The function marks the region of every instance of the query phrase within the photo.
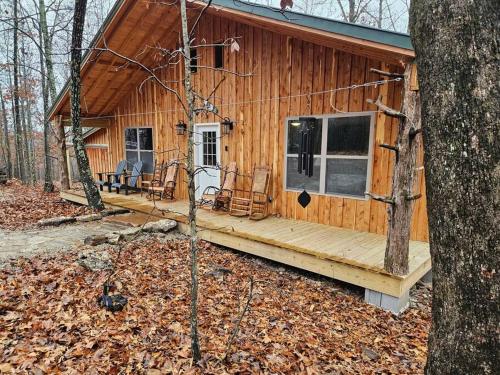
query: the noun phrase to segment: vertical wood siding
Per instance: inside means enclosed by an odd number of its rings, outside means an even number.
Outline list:
[[[99,147],[92,147],[92,145],[108,145],[108,137],[106,129],[101,129],[93,134],[92,134],[85,139],[85,143],[88,145],[86,149],[89,159],[91,170],[94,178],[98,179],[97,172],[104,172],[114,170],[114,167],[109,166],[109,147],[105,148]]]
[[[285,120],[286,116],[329,114],[344,112],[375,111],[375,107],[367,103],[366,99],[375,99],[380,95],[385,103],[396,108],[400,106],[402,85],[398,83],[300,97],[295,95],[344,87],[381,79],[369,71],[371,67],[402,72],[403,68],[286,36],[219,17],[206,15],[207,19],[199,25],[197,43],[218,42],[229,37],[239,37],[240,52],[231,53],[228,48],[224,52],[224,68],[242,73],[253,73],[252,77],[242,77],[223,72],[199,68],[194,78],[194,85],[201,90],[201,95],[208,95],[224,76],[225,78],[213,100],[222,117],[229,117],[237,122],[231,134],[221,140],[221,162],[226,165],[231,161],[236,161],[241,172],[249,176],[255,164],[272,166],[272,212],[280,216],[376,233],[385,234],[387,229],[386,204],[374,201],[319,195],[312,195],[311,204],[304,210],[297,202],[297,192],[284,191]],[[186,136],[176,136],[175,124],[184,117],[174,96],[166,93],[157,85],[147,81],[140,90],[135,87],[116,109],[112,128],[104,132],[110,147],[106,156],[101,150],[88,154],[103,161],[92,161],[93,168],[100,168],[107,163],[107,168],[114,166],[124,155],[124,128],[130,127],[152,126],[157,159],[167,160],[173,157],[183,158],[186,150]],[[381,143],[394,143],[397,135],[397,120],[377,112],[374,138],[371,192],[382,195],[390,193],[394,153],[376,146]],[[416,202],[411,237],[415,240],[428,240],[428,232],[425,197]],[[163,79],[178,82],[171,85],[182,93],[183,88],[180,82],[182,65],[176,65],[163,74]],[[199,65],[213,66],[213,48],[198,48]],[[187,200],[186,175],[180,171],[176,197]],[[221,121],[211,114],[198,116],[198,123]],[[237,182],[238,188],[249,188],[250,179],[241,177]],[[424,174],[419,173],[418,189],[425,194]],[[422,163],[422,150],[418,160]],[[165,152],[174,149],[181,150]]]

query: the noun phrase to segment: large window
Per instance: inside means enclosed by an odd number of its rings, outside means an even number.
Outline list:
[[[143,162],[143,171],[146,173],[152,173],[154,168],[153,145],[153,141],[152,128],[127,128],[125,131],[125,145],[126,159],[128,163],[127,169],[132,169],[133,164],[140,160]]]
[[[287,147],[286,152],[286,164],[285,187],[289,190],[306,190],[313,193],[347,196],[365,198],[365,192],[369,191],[370,175],[371,149],[374,117],[372,113],[320,116],[305,118],[300,117],[288,119],[286,126]]]

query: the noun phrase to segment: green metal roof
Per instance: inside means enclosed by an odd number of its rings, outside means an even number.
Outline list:
[[[340,21],[322,17],[305,14],[287,10],[283,12],[281,9],[258,4],[245,2],[240,0],[213,0],[212,4],[218,6],[240,11],[280,21],[320,30],[352,37],[388,45],[406,49],[413,50],[409,34],[400,33],[357,24]],[[207,2],[207,0],[202,1]]]

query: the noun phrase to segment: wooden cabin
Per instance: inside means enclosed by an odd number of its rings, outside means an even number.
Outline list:
[[[202,163],[226,165],[235,160],[241,175],[237,179],[237,188],[248,189],[251,182],[250,176],[255,165],[272,167],[269,196],[271,217],[258,223],[219,215],[213,221],[231,220],[233,237],[239,224],[242,228],[238,240],[220,238],[222,233],[206,231],[204,235],[215,242],[362,286],[370,290],[398,298],[396,303],[400,304],[413,284],[430,269],[424,175],[420,172],[416,188],[424,195],[415,204],[411,232],[409,277],[398,278],[383,272],[383,256],[387,223],[386,204],[368,198],[365,191],[385,196],[390,194],[394,154],[378,145],[395,143],[399,121],[385,115],[366,100],[379,98],[388,106],[399,109],[403,82],[382,77],[369,70],[374,68],[401,73],[414,56],[409,36],[403,34],[230,0],[214,0],[197,27],[195,41],[199,46],[191,52],[197,68],[193,68],[195,87],[204,98],[218,85],[210,101],[219,113],[201,113],[196,119],[196,133],[208,135],[196,145],[196,159]],[[177,135],[176,126],[185,117],[176,97],[148,78],[148,72],[108,52],[89,51],[85,58],[82,70],[82,114],[85,126],[94,129],[86,135],[87,150],[93,172],[113,170],[120,159],[144,161],[146,177],[152,172],[155,160],[166,160],[186,150],[187,135]],[[144,1],[119,0],[92,45],[103,48],[105,40],[108,47],[149,67],[161,64],[163,60],[157,48],[176,49],[179,43],[180,22],[178,8]],[[314,117],[312,176],[298,172],[298,119]],[[161,70],[161,79],[182,94],[183,65],[175,64]],[[54,121],[67,121],[71,112],[67,85],[62,91],[51,112]],[[134,195],[127,197],[104,193],[105,202],[125,206],[134,200],[137,210],[146,210],[147,202]],[[186,175],[180,169],[175,202],[161,202],[167,206],[174,205],[180,210],[187,199]],[[199,192],[207,185],[219,184],[220,170],[214,175],[202,177],[197,180]],[[188,10],[192,24],[205,3],[195,0]],[[298,202],[298,196],[304,189],[311,195],[311,203],[304,209]],[[220,48],[208,46],[234,37],[237,46]],[[222,118],[228,118],[235,124],[225,135]],[[79,192],[66,192],[65,198],[79,200]],[[211,213],[202,213],[203,220],[209,224]],[[282,229],[273,234],[272,227]]]

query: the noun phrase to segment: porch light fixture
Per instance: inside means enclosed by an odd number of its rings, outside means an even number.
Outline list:
[[[298,120],[292,120],[290,123],[291,126],[297,127],[301,126],[301,122]]]
[[[224,135],[228,135],[233,129],[234,125],[233,121],[229,120],[231,119],[227,117],[225,117],[222,122],[221,124],[222,126],[222,131]]]
[[[176,134],[179,135],[184,135],[186,131],[187,127],[187,125],[181,120],[176,126]]]

